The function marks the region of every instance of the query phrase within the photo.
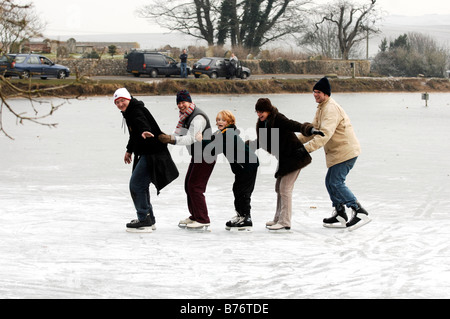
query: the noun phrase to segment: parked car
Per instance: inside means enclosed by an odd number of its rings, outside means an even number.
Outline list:
[[[14,59],[13,58],[13,57],[7,55],[3,55],[1,56],[0,57],[0,75],[7,76],[5,77],[9,76],[8,70],[11,69],[12,64]]]
[[[159,75],[163,75],[167,77],[174,75],[181,76],[181,63],[178,63],[172,58],[163,54],[155,52],[148,52],[134,51],[127,55],[128,60],[127,65],[127,72],[133,74],[136,78],[144,74],[148,75],[153,78],[157,77]],[[191,70],[190,67],[187,67],[187,75],[191,74]]]
[[[19,78],[24,79],[29,78],[35,76],[39,76],[43,79],[46,79],[48,77],[55,77],[59,79],[64,79],[70,76],[70,69],[62,65],[56,64],[45,56],[36,54],[10,54],[9,56],[14,59],[10,67],[7,71],[7,75],[12,76],[19,76]]]
[[[226,58],[214,57],[204,57],[194,64],[192,72],[196,78],[200,77],[202,74],[206,74],[211,78],[215,78],[222,77],[231,78],[234,76],[243,79],[250,77],[251,73],[250,69],[246,67],[242,66],[241,61],[238,61],[236,67],[234,75],[230,73],[230,60]]]

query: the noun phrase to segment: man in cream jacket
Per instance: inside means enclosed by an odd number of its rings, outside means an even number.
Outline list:
[[[328,170],[325,181],[328,192],[334,208],[333,215],[329,218],[325,218],[323,221],[325,227],[334,228],[349,228],[349,230],[354,230],[370,222],[367,211],[360,205],[355,196],[346,185],[345,181],[348,174],[353,167],[361,151],[360,144],[354,132],[352,125],[348,116],[341,106],[331,97],[331,86],[327,78],[323,78],[317,82],[313,89],[315,100],[319,104],[312,125],[325,134],[325,136],[314,135],[309,137],[304,136],[300,134],[299,139],[304,145],[307,151],[311,153],[322,147],[324,148]],[[345,206],[352,209],[353,213],[349,221],[345,210]]]

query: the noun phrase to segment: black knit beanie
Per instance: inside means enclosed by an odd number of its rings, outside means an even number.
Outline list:
[[[316,90],[320,91],[329,96],[331,96],[331,86],[327,78],[325,77],[321,79],[314,85],[313,91]]]
[[[260,98],[257,102],[255,106],[255,111],[262,112],[272,112],[274,108],[274,107],[271,102],[270,99],[266,98]]]
[[[192,100],[190,94],[187,90],[182,90],[177,93],[177,95],[176,100],[177,104],[183,101],[186,101],[192,103]]]

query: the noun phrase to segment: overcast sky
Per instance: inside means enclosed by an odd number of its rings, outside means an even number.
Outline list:
[[[104,34],[127,33],[155,33],[163,31],[158,26],[152,25],[146,20],[136,17],[135,10],[150,1],[148,0],[85,0],[67,1],[45,0],[30,0],[34,3],[36,11],[47,24],[45,36],[71,35]],[[426,14],[450,14],[450,5],[448,0],[430,0],[424,1],[412,0],[377,0],[378,6],[388,14],[393,15],[418,16]],[[316,0],[315,3],[327,3],[332,0]],[[359,3],[368,1],[354,0]]]

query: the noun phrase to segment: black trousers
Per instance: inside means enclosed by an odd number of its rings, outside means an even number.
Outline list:
[[[234,203],[236,212],[241,216],[250,216],[251,208],[251,196],[255,186],[256,178],[257,174],[257,170],[252,171],[242,171],[235,175],[235,180],[233,186],[233,192],[235,199]]]

